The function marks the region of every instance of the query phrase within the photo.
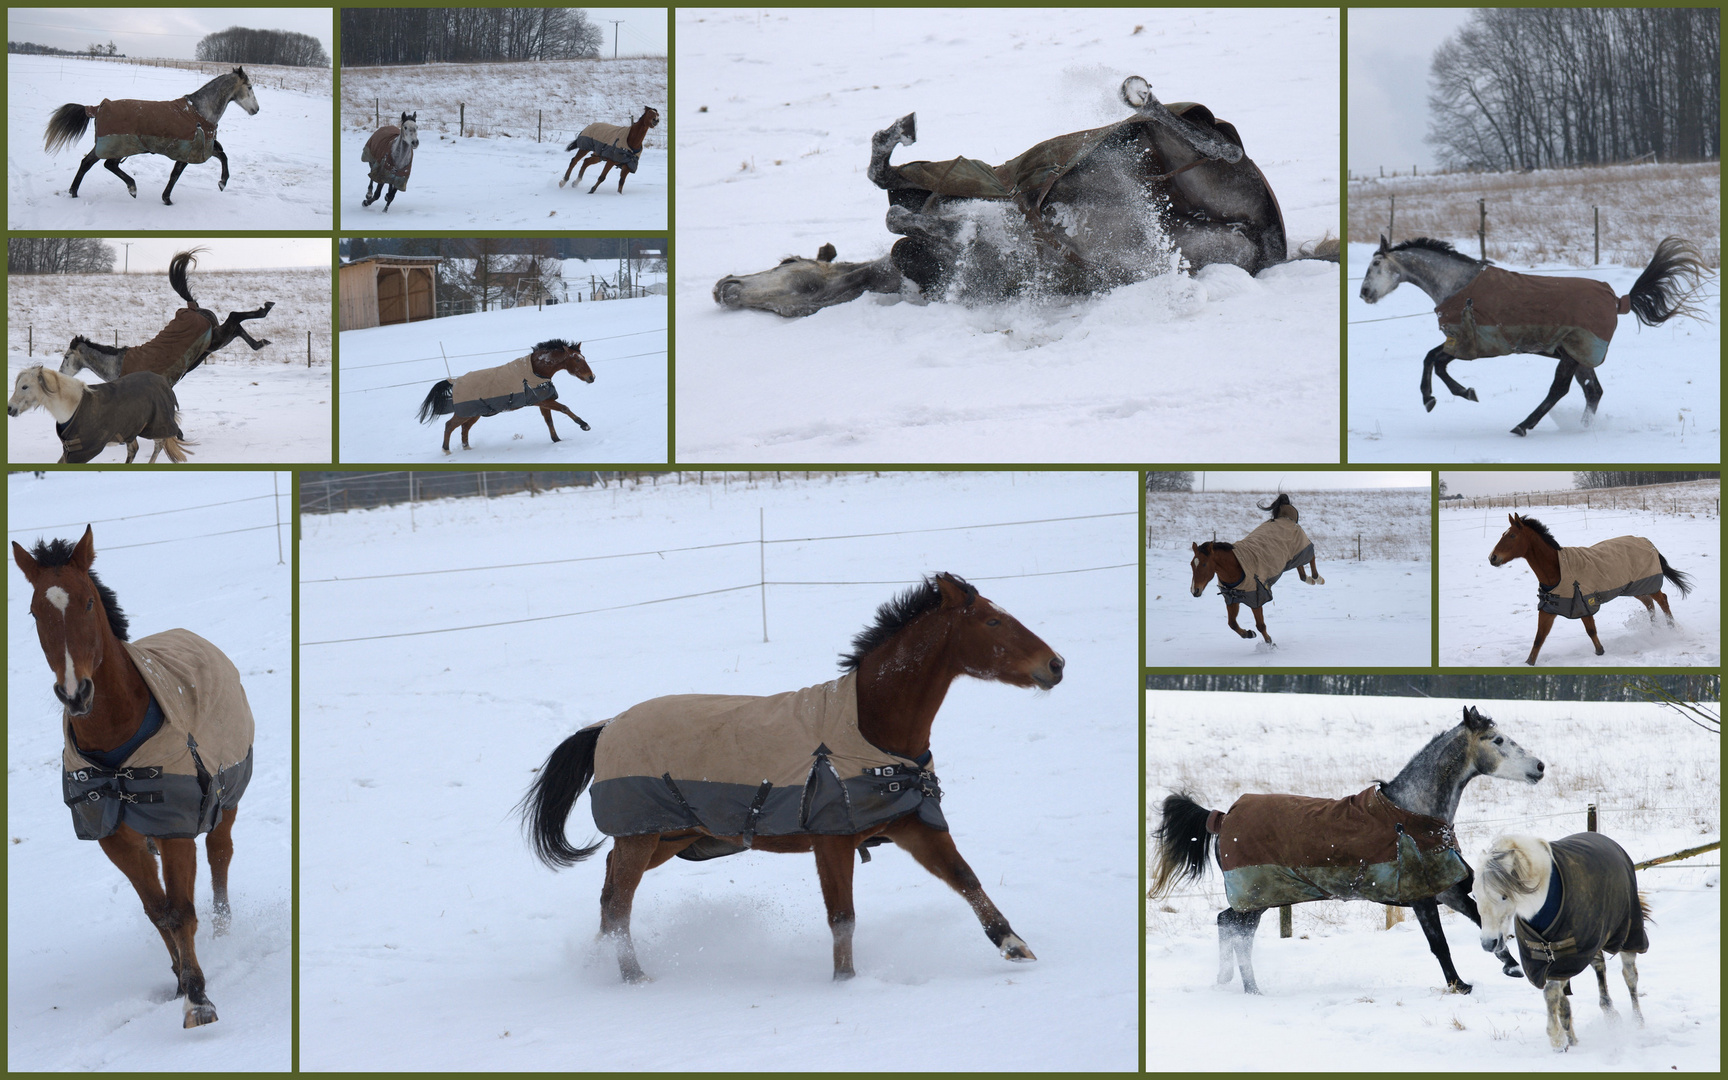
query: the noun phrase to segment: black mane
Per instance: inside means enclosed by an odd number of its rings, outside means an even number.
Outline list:
[[[1229,542],[1215,541],[1208,541],[1198,545],[1200,551],[1208,553],[1222,551],[1234,551],[1233,544]]]
[[[574,347],[563,339],[554,338],[534,345],[534,352],[539,353],[554,351],[564,351]]]
[[[102,344],[79,335],[72,340],[72,347],[82,343],[90,348],[110,356],[119,354],[123,349]]]
[[[1522,524],[1536,533],[1548,546],[1557,551],[1562,550],[1562,546],[1557,541],[1546,526],[1538,520],[1523,516],[1520,520]]]
[[[1393,252],[1410,249],[1423,249],[1446,254],[1475,263],[1479,261],[1455,249],[1449,242],[1427,237],[1419,237],[1404,241],[1392,246],[1389,250]]]
[[[875,623],[861,631],[853,638],[851,652],[841,654],[839,667],[844,671],[856,671],[863,658],[896,634],[917,617],[940,606],[941,596],[938,581],[944,579],[963,590],[969,602],[977,596],[977,590],[963,579],[951,572],[927,576],[924,580],[878,608]]]
[[[86,571],[96,588],[107,615],[111,630],[122,641],[129,640],[129,622],[111,589],[104,585],[94,571]],[[31,555],[40,566],[53,567],[70,565],[75,549],[75,543],[58,538],[51,541],[39,539],[32,549]]]

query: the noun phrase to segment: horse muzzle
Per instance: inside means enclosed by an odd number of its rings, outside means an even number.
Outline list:
[[[1371,305],[1377,303],[1378,297],[1374,295],[1367,289],[1366,284],[1359,292],[1360,299],[1364,302]]]
[[[735,276],[730,275],[719,280],[714,286],[712,295],[716,303],[727,308],[738,309],[744,307],[741,295],[744,287],[743,282]]]
[[[1498,567],[1502,565],[1502,563],[1496,555],[1491,553],[1488,560],[1492,567]]]
[[[1054,655],[1042,667],[1029,673],[1032,680],[1040,689],[1049,690],[1062,681],[1065,668],[1065,660],[1059,655]]]
[[[82,716],[88,714],[91,710],[93,703],[94,689],[92,680],[86,678],[79,681],[76,694],[69,696],[57,682],[54,687],[55,695],[71,716]]]
[[[1205,586],[1202,586],[1196,587],[1191,587],[1191,595],[1197,599],[1203,595]]]

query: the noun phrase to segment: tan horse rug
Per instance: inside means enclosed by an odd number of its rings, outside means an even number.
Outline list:
[[[1464,361],[1517,353],[1551,355],[1561,347],[1577,362],[1593,370],[1602,363],[1617,324],[1617,317],[1630,312],[1630,297],[1619,299],[1611,286],[1602,281],[1521,274],[1486,265],[1471,283],[1435,308],[1441,331],[1446,335],[1445,352]]]
[[[370,165],[369,178],[372,183],[388,185],[402,191],[407,189],[413,162],[413,153],[409,151],[406,161],[399,164],[391,158],[392,148],[401,132],[400,127],[386,124],[369,137],[362,151],[362,163]]]
[[[1271,588],[1285,572],[1313,559],[1313,545],[1295,519],[1281,512],[1279,517],[1261,524],[1246,537],[1233,543],[1233,552],[1244,570],[1243,579],[1232,584],[1219,583],[1226,601],[1259,608],[1272,600]]]
[[[1563,547],[1558,553],[1561,579],[1553,590],[1538,588],[1538,610],[1574,619],[1595,615],[1601,604],[1623,595],[1650,595],[1659,590],[1663,579],[1660,555],[1651,541],[1639,536],[1622,536],[1585,547]]]
[[[533,371],[531,354],[496,367],[477,370],[453,380],[452,394],[454,405],[454,415],[459,418],[490,416],[557,399],[558,394],[550,376],[540,376]]]
[[[1619,845],[1600,833],[1585,832],[1548,843],[1553,861],[1547,902],[1530,922],[1519,916],[1514,921],[1520,959],[1527,978],[1538,988],[1545,988],[1549,981],[1570,979],[1588,969],[1597,953],[1643,953],[1649,950],[1633,861]]]
[[[596,122],[586,126],[574,140],[573,149],[585,153],[598,153],[602,158],[619,166],[627,173],[633,173],[639,167],[640,153],[631,149],[628,144],[630,125],[614,125]]]
[[[214,151],[216,128],[198,113],[188,96],[166,101],[116,100],[104,99],[98,106],[85,106],[85,112],[95,120],[95,156],[99,158],[120,158],[149,153],[159,154],[180,162],[196,164],[209,160]]]

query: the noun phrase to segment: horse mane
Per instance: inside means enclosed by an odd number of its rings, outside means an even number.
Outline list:
[[[72,346],[76,346],[81,343],[90,348],[110,356],[118,355],[124,349],[110,346],[88,339],[81,335],[72,338]]]
[[[1539,536],[1552,549],[1558,551],[1563,549],[1546,526],[1537,519],[1523,517],[1519,520],[1524,526],[1529,528]]]
[[[1496,843],[1496,847],[1484,861],[1481,870],[1484,884],[1493,890],[1520,895],[1531,895],[1536,889],[1536,880],[1525,881],[1521,870],[1535,870],[1517,837],[1502,837]],[[1497,847],[1501,842],[1507,842],[1507,847]]]
[[[875,623],[861,631],[853,638],[851,652],[841,654],[839,667],[844,671],[856,671],[865,656],[891,638],[919,616],[937,608],[942,601],[938,580],[945,580],[963,590],[969,603],[976,598],[978,590],[957,575],[945,572],[927,576],[919,583],[878,608]]]
[[[1233,544],[1229,542],[1217,541],[1208,541],[1198,545],[1200,551],[1207,553],[1223,551],[1234,551]]]
[[[110,627],[115,636],[122,641],[129,640],[129,620],[121,608],[113,591],[102,582],[94,571],[86,571],[87,575],[95,586],[107,614]],[[31,552],[32,558],[42,567],[70,566],[76,546],[73,542],[57,538],[51,541],[39,539],[33,547]]]
[[[1427,237],[1417,237],[1392,246],[1389,250],[1393,252],[1411,249],[1422,249],[1450,255],[1473,262],[1479,261],[1457,250],[1449,242]]]
[[[555,338],[534,345],[534,352],[539,353],[551,351],[563,351],[575,347],[563,339]]]

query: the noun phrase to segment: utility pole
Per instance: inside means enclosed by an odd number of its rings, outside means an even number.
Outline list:
[[[125,257],[125,261],[123,264],[123,275],[129,272],[129,252],[130,242],[122,242],[124,247],[126,248]]]
[[[618,38],[618,27],[624,20],[608,20],[614,22],[615,34],[615,40],[614,59],[617,60]]]

